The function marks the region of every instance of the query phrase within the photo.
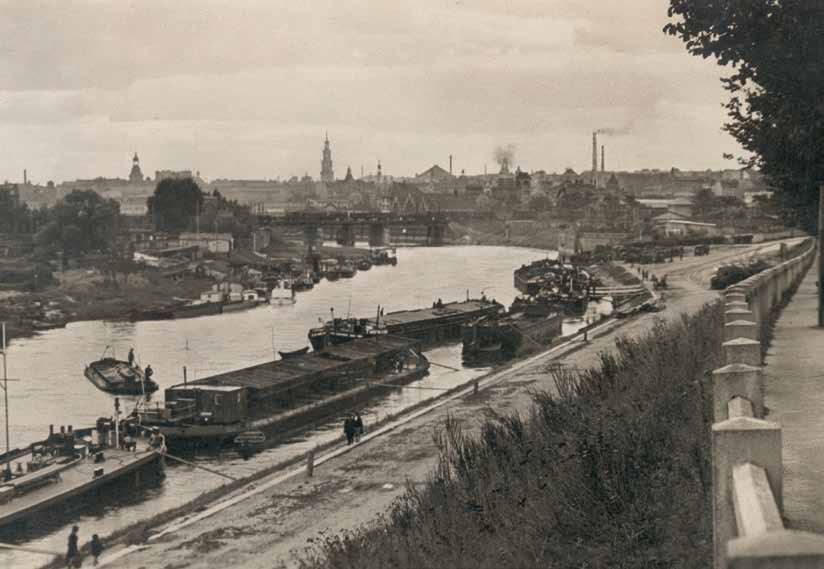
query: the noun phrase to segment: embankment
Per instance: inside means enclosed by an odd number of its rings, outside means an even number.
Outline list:
[[[711,304],[694,315],[669,324],[659,323],[641,339],[620,339],[614,352],[600,355],[600,366],[583,372],[556,374],[557,394],[535,393],[531,416],[503,415],[483,423],[479,437],[470,437],[453,421],[436,435],[440,450],[438,465],[424,484],[409,489],[377,526],[330,537],[300,562],[305,569],[356,567],[363,569],[383,567],[593,567],[598,566],[707,567],[712,559],[711,483],[707,432],[712,420],[706,372],[720,364],[722,311],[719,304]]]

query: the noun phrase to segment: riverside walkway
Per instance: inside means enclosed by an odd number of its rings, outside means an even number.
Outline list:
[[[788,527],[823,534],[824,530],[824,425],[824,329],[817,327],[817,267],[813,265],[798,290],[780,316],[775,327],[773,341],[765,361],[765,404],[768,410],[767,420],[780,423],[783,429],[784,511]]]

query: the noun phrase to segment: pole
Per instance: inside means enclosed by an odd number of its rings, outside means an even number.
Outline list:
[[[7,462],[6,469],[7,475],[11,475],[10,442],[9,423],[8,400],[8,387],[7,366],[6,362],[7,358],[6,329],[6,325],[4,321],[2,324],[2,342],[3,364],[4,397],[5,419],[6,443],[6,450]]]
[[[818,234],[818,280],[816,284],[818,289],[818,327],[824,327],[824,183],[820,184],[819,197]]]

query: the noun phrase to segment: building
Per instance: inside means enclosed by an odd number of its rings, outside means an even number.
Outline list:
[[[185,248],[197,246],[202,250],[212,253],[230,253],[233,249],[233,238],[231,234],[225,233],[181,233],[178,238],[178,247]]]
[[[330,183],[335,181],[329,138],[328,140],[328,132],[325,138],[324,147],[322,153],[321,172],[320,177],[322,182]]]
[[[133,158],[133,163],[132,168],[129,175],[129,182],[134,184],[138,184],[144,181],[143,175],[139,163],[139,158],[136,151]]]

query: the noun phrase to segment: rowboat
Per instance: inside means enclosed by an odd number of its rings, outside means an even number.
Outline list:
[[[119,360],[112,357],[105,357],[87,365],[84,374],[95,386],[104,391],[117,395],[141,395],[154,392],[159,388],[158,384],[150,379],[146,379],[143,370],[136,366],[130,366],[128,362]]]

